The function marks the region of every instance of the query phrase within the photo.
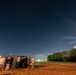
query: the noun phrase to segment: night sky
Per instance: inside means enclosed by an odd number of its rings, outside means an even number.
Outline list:
[[[76,46],[76,1],[74,0],[8,0],[1,0],[4,2],[0,2],[0,54],[3,55],[9,55],[11,52],[14,55],[24,55],[39,56],[43,56],[56,52],[63,50],[68,50],[74,47],[76,47],[75,44]]]

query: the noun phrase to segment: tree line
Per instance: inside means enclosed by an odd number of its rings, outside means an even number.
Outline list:
[[[55,61],[68,62],[76,62],[76,49],[74,48],[71,49],[71,50],[59,52],[53,53],[52,55],[48,55],[47,59],[49,60],[47,61]]]

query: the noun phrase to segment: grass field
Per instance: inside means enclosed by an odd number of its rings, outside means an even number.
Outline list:
[[[40,63],[35,63],[35,69],[23,68],[25,69],[21,69],[7,70],[9,71],[0,69],[0,75],[76,75],[76,63],[71,63],[67,62],[69,63],[65,63],[61,62],[63,63],[59,62],[38,62]]]

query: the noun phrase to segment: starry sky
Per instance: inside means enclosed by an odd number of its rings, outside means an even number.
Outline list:
[[[35,57],[40,56],[45,56],[50,54],[56,52],[63,50],[68,50],[74,47],[76,47],[76,1],[74,0],[8,0],[2,0],[0,3],[0,54],[3,55],[7,55],[11,53],[14,55],[34,55]]]

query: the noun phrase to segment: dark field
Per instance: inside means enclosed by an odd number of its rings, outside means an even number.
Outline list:
[[[21,69],[7,70],[9,71],[1,69],[0,70],[0,75],[76,75],[76,63],[67,63],[53,62],[44,62],[40,63],[35,63],[35,69],[23,68],[24,69],[19,68]]]

